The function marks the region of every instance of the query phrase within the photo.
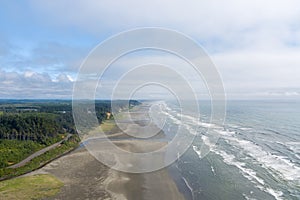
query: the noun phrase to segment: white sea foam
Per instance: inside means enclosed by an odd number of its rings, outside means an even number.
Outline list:
[[[173,121],[173,123],[174,123],[178,125],[182,124],[181,120],[178,119],[168,112],[163,111],[162,114],[166,115],[167,117]]]
[[[202,122],[201,123],[199,120],[198,125],[205,128],[221,128],[215,124]]]
[[[257,200],[254,198],[252,198],[248,196],[245,194],[243,194],[244,198],[247,200]]]
[[[282,200],[283,198],[282,197],[283,193],[280,191],[276,191],[271,188],[266,188],[266,191],[270,194],[277,200]]]
[[[252,128],[246,127],[242,127],[238,129],[246,131],[248,130],[252,130]]]
[[[210,141],[208,137],[203,135],[202,138],[203,141],[205,145],[207,145],[210,149],[211,151],[221,156],[226,164],[236,166],[248,180],[252,181],[255,180],[259,183],[263,185],[264,185],[264,180],[256,176],[256,172],[251,169],[245,167],[245,163],[244,163],[237,161],[236,160],[234,155],[226,153],[225,151],[219,150],[215,148],[215,144],[214,146]],[[199,148],[195,146],[193,146],[193,149],[199,156],[201,159],[201,152]]]
[[[193,189],[188,182],[183,176],[182,178],[185,183],[185,184],[189,189],[192,195],[192,199],[194,199],[194,194]]]
[[[300,142],[286,142],[284,145],[292,151],[297,154],[300,154]]]
[[[192,145],[194,146],[192,146],[194,151],[197,153],[200,158],[201,158],[201,153],[200,149],[196,146]]]
[[[223,127],[213,124],[200,121],[196,118],[191,116],[179,114],[175,114],[173,110],[167,107],[168,112],[164,113],[176,124],[182,124],[180,119],[184,118],[188,123],[183,124],[190,132],[191,134],[198,135],[197,131],[195,127],[198,126],[206,128],[210,128],[211,130],[215,131],[231,145],[239,148],[243,150],[246,154],[254,159],[265,168],[270,170],[275,176],[279,174],[283,178],[289,181],[297,180],[300,184],[300,168],[294,163],[290,161],[287,157],[275,155],[268,152],[253,142],[243,139],[237,138],[235,131],[228,131],[223,129]],[[210,152],[211,151],[221,156],[226,164],[234,166],[238,168],[243,176],[255,184],[257,188],[268,193],[278,200],[281,200],[283,194],[281,191],[277,191],[269,187],[262,178],[258,177],[256,172],[253,170],[248,168],[244,162],[238,161],[235,156],[219,149],[211,142],[208,136],[201,135],[201,139],[206,146],[210,148]],[[300,149],[300,142],[293,142],[284,144],[295,153],[299,153]],[[246,127],[241,127],[236,125],[229,125],[229,127],[238,128],[245,131],[253,129]],[[201,159],[201,150],[197,146],[193,146],[193,149],[197,154]],[[214,174],[216,173],[212,165],[211,169]],[[246,200],[251,198],[245,195]]]
[[[277,191],[269,187],[266,187],[263,179],[257,176],[257,174],[254,170],[247,168],[245,163],[236,160],[236,158],[234,155],[226,153],[225,151],[219,150],[213,147],[210,143],[209,139],[205,136],[202,137],[202,138],[205,144],[211,147],[211,151],[221,156],[224,162],[228,165],[234,166],[238,168],[243,176],[249,180],[250,181],[256,184],[256,187],[263,191],[264,191],[272,195],[275,199],[280,200],[281,200],[282,191]],[[198,155],[201,159],[201,153],[200,149],[196,146],[193,146],[193,149]]]
[[[214,145],[210,142],[209,137],[208,137],[204,135],[202,135],[201,138],[204,144],[209,147],[213,147]]]
[[[270,168],[280,173],[283,178],[287,180],[296,180],[300,181],[300,167],[290,161],[287,157],[274,155],[266,151],[261,147],[253,143],[253,142],[242,139],[237,139],[239,138],[235,137],[234,138],[235,132],[231,131],[219,130],[222,128],[214,124],[200,122],[196,119],[192,117],[184,115],[184,117],[188,118],[193,121],[198,123],[200,126],[208,128],[210,127],[214,127],[213,130],[217,132],[228,141],[233,145],[237,146],[245,150],[247,153],[249,155],[260,163],[264,165],[265,167]],[[207,136],[202,135],[202,139],[205,145],[207,145],[212,150],[213,145]],[[293,143],[287,143],[290,145],[290,149],[296,152],[300,150],[298,141]],[[181,121],[169,114],[168,115],[176,124],[180,124]],[[185,125],[188,130],[193,134],[198,134],[195,130],[189,126]]]
[[[221,127],[216,125],[216,124],[204,122],[199,120],[201,119],[200,118],[188,115],[182,114],[177,113],[176,115],[181,118],[183,118],[187,119],[195,125],[206,128],[221,128]]]
[[[211,130],[222,129],[224,128],[215,124],[204,122],[198,121],[200,120],[195,117],[191,116],[182,114],[175,113],[173,114],[170,108],[169,111],[169,112],[164,111],[161,113],[165,115],[170,119],[171,119],[174,124],[180,125],[187,129],[191,134],[195,135],[199,135],[198,129],[197,131],[198,126],[204,128],[211,128]],[[215,132],[215,134],[218,134],[218,132]],[[178,117],[175,117],[176,116]],[[182,119],[183,118],[185,119]]]
[[[245,167],[245,163],[240,162],[235,160],[235,156],[227,153],[223,151],[218,151],[220,152],[215,152],[219,155],[222,156],[223,159],[226,164],[235,166],[236,167],[241,171],[243,176],[252,182],[255,183],[254,180],[260,184],[256,184],[256,187],[263,191],[264,191],[270,194],[277,200],[282,200],[282,197],[280,197],[284,194],[280,191],[277,191],[267,186],[265,186],[265,184],[264,180],[258,177],[257,178],[256,172],[251,169]]]
[[[284,198],[280,197],[284,194],[280,191],[276,191],[271,188],[266,188],[260,187],[258,188],[270,194],[277,200],[281,200]],[[244,196],[246,200],[257,200],[254,198],[250,197],[245,194],[242,195]]]
[[[259,146],[249,141],[239,139],[232,137],[232,132],[222,131],[220,133],[232,142],[239,143],[234,145],[236,145],[248,151],[248,154],[253,157],[256,157],[259,162],[264,164],[269,167],[274,168],[279,171],[285,175],[287,179],[295,179],[290,175],[296,175],[295,172],[289,172],[282,167],[287,167],[289,170],[294,169],[295,166],[284,157],[280,156],[273,155],[266,152]],[[219,149],[215,148],[213,144],[211,144],[209,138],[204,135],[201,137],[205,145],[209,146],[211,151],[221,156],[226,164],[234,166],[238,168],[243,176],[252,182],[255,183],[257,188],[270,194],[277,200],[281,200],[283,194],[281,191],[277,191],[265,185],[265,183],[263,179],[257,176],[257,174],[254,170],[247,168],[245,163],[236,160],[235,156]],[[194,151],[201,157],[201,152],[197,146],[193,146]]]
[[[255,183],[257,182],[263,185],[265,184],[263,179],[257,177],[256,172],[251,169],[247,168],[246,169],[246,164],[242,162],[237,161],[234,155],[226,153],[225,151],[219,150],[220,151],[215,151],[215,153],[221,156],[226,164],[231,165],[236,167],[240,170],[244,177],[251,181]]]
[[[263,191],[265,191],[265,192],[270,194],[271,195],[277,200],[283,200],[282,196],[283,194],[283,192],[279,191],[277,191],[269,187],[258,186],[256,187]]]
[[[217,154],[221,156],[226,164],[229,165],[237,167],[240,171],[242,175],[250,181],[256,184],[256,187],[263,191],[264,191],[272,195],[277,200],[282,200],[281,196],[282,196],[283,193],[281,191],[277,191],[269,187],[265,186],[265,184],[264,180],[258,177],[256,173],[256,172],[251,169],[245,167],[246,165],[247,164],[237,161],[235,156],[231,154],[226,153],[225,151],[213,149],[212,151]],[[198,154],[199,157],[201,157],[201,152],[198,147],[194,146],[193,147],[194,151]],[[211,169],[216,176],[214,168]],[[252,198],[248,197],[250,198],[248,199],[254,199]]]
[[[198,154],[199,158],[201,158],[201,153],[200,149],[196,146],[192,146],[194,151]],[[211,164],[211,170],[214,175],[215,177],[216,175],[216,173],[214,168]]]
[[[226,138],[232,143],[240,147],[246,151],[248,155],[255,159],[260,163],[264,165],[265,167],[270,168],[280,173],[281,177],[287,180],[295,180],[300,181],[300,168],[290,161],[287,157],[275,155],[265,151],[263,148],[253,143],[253,142],[232,137],[230,138]]]
[[[176,115],[181,118],[185,118],[192,121],[196,121],[198,119],[196,117],[188,116],[190,115],[181,114],[177,113]]]
[[[216,173],[214,168],[211,164],[211,170],[214,175],[215,177],[216,175]]]
[[[233,124],[226,124],[232,128],[239,128],[240,126]]]
[[[215,130],[222,136],[231,136],[235,135],[235,132],[233,131],[219,130]]]

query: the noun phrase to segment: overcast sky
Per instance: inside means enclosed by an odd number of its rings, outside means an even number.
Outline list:
[[[108,0],[79,0],[75,1],[67,0],[49,0],[7,1],[0,1],[0,98],[72,98],[72,87],[81,63],[91,50],[102,41],[109,37],[122,31],[139,27],[159,27],[177,30],[193,38],[204,48],[212,59],[221,74],[228,99],[279,98],[300,98],[300,0],[294,0],[250,0],[196,0],[192,1],[172,0],[153,0],[149,1],[133,0],[112,1]],[[144,55],[139,55],[141,60]]]

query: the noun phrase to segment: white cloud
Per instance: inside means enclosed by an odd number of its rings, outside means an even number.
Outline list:
[[[72,77],[69,75],[63,74],[59,74],[54,81],[54,82],[58,82],[69,83],[74,81]]]
[[[33,0],[32,7],[40,14],[48,16],[53,24],[65,26],[73,26],[96,33],[104,32],[105,28],[115,30],[119,30],[141,26],[160,26],[179,29],[178,30],[202,37],[212,37],[217,36],[230,38],[232,34],[241,31],[260,29],[265,29],[282,30],[288,26],[298,23],[300,15],[300,2],[296,0],[289,0],[285,1],[275,0],[267,0],[263,1],[255,0],[243,0],[245,1],[233,0],[222,1],[216,0],[187,1],[173,0],[164,0],[163,2],[159,0],[145,1],[132,0],[120,1],[114,1],[104,0],[100,1],[94,0],[81,0],[70,3],[68,0],[58,1],[42,1]]]
[[[68,75],[62,74],[58,75],[54,82],[47,73],[39,73],[31,71],[27,71],[23,73],[13,72],[0,71],[0,98],[71,98],[71,92],[73,85]]]
[[[62,0],[44,1],[32,0],[30,11],[48,30],[76,30],[83,33],[83,37],[99,37],[99,42],[112,34],[128,29],[146,26],[158,26],[177,30],[193,37],[208,50],[222,75],[227,92],[241,96],[270,95],[274,88],[298,88],[300,84],[300,1],[296,0],[267,0],[263,1],[255,0],[228,0],[224,1],[216,0],[187,1],[175,0],[156,0],[148,1],[128,0],[124,1],[94,0],[80,0],[76,1]],[[64,85],[74,81],[66,74],[77,71],[80,62],[87,51],[76,47],[54,43],[50,43],[47,45],[43,44],[33,51],[33,57],[28,60],[21,59],[18,63],[12,63],[17,66],[27,67],[33,71],[45,71],[50,74],[51,70],[58,74],[57,78],[52,80],[44,74],[28,72],[22,75],[11,72],[6,74],[2,84],[7,85],[19,81],[28,81],[38,87],[36,83],[44,81],[57,87],[58,82]],[[3,51],[0,44],[0,57]],[[288,91],[292,94],[298,91]],[[289,96],[279,91],[284,96]],[[44,70],[38,70],[39,66]]]
[[[254,51],[221,53],[213,56],[212,58],[218,67],[222,76],[228,97],[235,96],[235,98],[246,96],[253,98],[256,96],[263,97],[275,97],[274,92],[279,95],[275,96],[287,97],[286,92],[291,93],[299,91],[300,85],[300,56],[300,49],[294,49],[293,51],[289,50],[285,50],[276,52]]]

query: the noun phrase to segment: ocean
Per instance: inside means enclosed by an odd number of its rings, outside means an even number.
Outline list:
[[[179,126],[178,119],[187,118],[184,126],[189,132],[188,137],[195,137],[193,142],[189,149],[170,167],[170,171],[173,172],[175,179],[179,179],[178,184],[187,188],[189,192],[185,192],[186,199],[206,200],[231,199],[229,200],[252,199],[264,200],[279,199],[300,199],[300,101],[286,101],[272,100],[264,101],[228,101],[227,106],[226,119],[224,124],[210,124],[210,103],[205,101],[199,102],[200,110],[200,119],[194,118],[188,115],[181,114],[179,107],[173,102],[155,102],[162,107],[162,115],[166,115],[166,123],[163,129],[168,138],[172,140],[177,126]],[[210,138],[206,134],[208,126],[213,131],[217,132],[220,137],[215,145],[210,142]],[[203,146],[209,149],[209,153],[204,156],[200,153]]]

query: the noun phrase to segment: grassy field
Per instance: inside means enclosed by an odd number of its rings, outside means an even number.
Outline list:
[[[0,182],[0,199],[13,200],[17,200],[21,199],[24,200],[41,199],[43,198],[52,196],[58,193],[63,185],[64,184],[54,177],[50,175],[42,174],[44,175],[38,175],[22,177],[17,178]]]
[[[105,121],[100,125],[103,132],[107,132],[106,133],[112,130],[116,125],[114,121],[115,120],[107,120]]]
[[[66,152],[67,152],[75,148],[79,145],[79,139],[77,136],[73,136],[67,141],[62,143],[59,147],[52,149],[49,151],[33,159],[25,165],[21,167],[15,169],[9,168],[0,168],[0,179],[6,178],[10,178],[21,175],[36,169],[43,165],[44,164],[59,156]]]
[[[30,141],[8,140],[6,140],[0,139],[0,156],[1,154],[0,161],[0,168],[4,168],[8,166],[19,162],[27,157],[33,153],[47,146],[40,144],[36,142]]]

